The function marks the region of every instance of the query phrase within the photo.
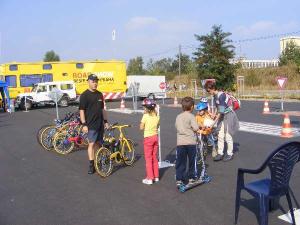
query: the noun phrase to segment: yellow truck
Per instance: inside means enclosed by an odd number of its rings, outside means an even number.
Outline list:
[[[92,73],[98,75],[99,81],[98,90],[104,94],[105,99],[116,99],[123,98],[127,88],[126,65],[124,61],[109,60],[105,61],[96,60],[94,61],[76,61],[54,62],[39,62],[23,63],[15,62],[4,64],[0,67],[0,76],[2,75],[9,86],[9,90],[11,98],[15,98],[20,94],[30,92],[34,84],[43,82],[62,81],[74,81],[77,95],[81,94],[88,88],[87,83],[87,76]]]

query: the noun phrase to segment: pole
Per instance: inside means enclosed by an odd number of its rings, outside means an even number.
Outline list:
[[[56,119],[59,120],[58,109],[58,105],[57,96],[57,92],[55,92],[55,97],[56,111]]]
[[[160,125],[158,128],[158,141],[159,155],[159,162],[163,161],[161,159],[161,145],[160,130]],[[161,106],[157,105],[157,114],[160,119],[160,107]]]
[[[28,112],[27,105],[27,98],[25,94],[25,111],[23,112]]]
[[[161,134],[160,125],[158,128],[158,142],[159,158],[158,156],[159,160],[159,168],[162,168],[171,167],[175,165],[173,164],[168,161],[162,161],[161,145]],[[157,105],[157,114],[160,119],[160,107],[161,106]]]
[[[134,88],[132,84],[132,105],[134,110],[134,92],[133,88]]]
[[[113,49],[113,58],[116,59],[116,48],[115,44],[116,36],[116,31],[117,30],[113,29],[112,34]]]
[[[178,58],[179,64],[179,78],[181,75],[181,46],[179,43],[179,60]]]
[[[284,111],[283,104],[283,89],[280,90],[281,94],[281,111],[283,112]]]

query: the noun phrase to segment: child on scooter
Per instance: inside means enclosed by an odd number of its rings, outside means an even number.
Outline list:
[[[186,179],[186,173],[187,157],[189,162],[188,168],[189,168],[188,174],[189,183],[194,183],[198,178],[198,173],[196,164],[196,154],[197,148],[196,150],[197,139],[196,132],[200,132],[195,116],[192,113],[194,109],[194,102],[193,98],[189,97],[183,98],[181,103],[182,105],[183,112],[177,116],[176,120],[175,125],[177,132],[177,136],[176,159],[176,186],[179,187],[183,184]]]

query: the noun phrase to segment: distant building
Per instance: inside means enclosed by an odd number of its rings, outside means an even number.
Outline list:
[[[239,63],[243,66],[241,67],[247,69],[256,68],[263,68],[274,67],[278,67],[279,61],[278,59],[266,60],[250,60],[243,58],[239,58],[241,59],[236,59],[231,62],[235,64],[238,63]]]
[[[286,47],[288,43],[293,42],[295,43],[295,45],[300,47],[300,37],[298,36],[299,37],[295,36],[291,36],[289,37],[285,37],[280,39],[280,52],[281,54]]]

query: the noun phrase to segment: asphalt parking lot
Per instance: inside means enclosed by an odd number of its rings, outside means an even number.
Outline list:
[[[275,148],[289,141],[300,141],[299,137],[284,139],[279,137],[245,132],[238,132],[234,138],[236,154],[234,160],[229,162],[213,162],[211,158],[207,158],[208,174],[213,177],[211,182],[193,189],[183,194],[176,190],[174,176],[175,172],[173,167],[160,170],[161,181],[151,186],[146,186],[141,182],[145,174],[142,140],[142,133],[138,130],[141,114],[124,114],[109,112],[109,121],[133,125],[126,133],[131,138],[139,145],[136,147],[137,157],[133,167],[118,167],[110,177],[104,179],[95,174],[87,175],[88,164],[86,150],[79,150],[65,156],[43,150],[36,140],[36,132],[42,125],[51,123],[55,117],[55,108],[44,108],[25,112],[21,111],[11,114],[0,113],[0,224],[106,224],[176,224],[222,225],[233,224],[237,168],[257,168]],[[176,108],[161,106],[161,130],[163,159],[175,160],[176,135],[174,124],[176,116],[180,112],[180,108]],[[242,103],[242,108],[238,112],[238,116],[241,121],[274,125],[281,125],[284,118],[280,115],[262,115],[263,102],[246,101]],[[243,200],[239,218],[239,224],[258,224],[257,219],[258,206],[249,194],[242,193]],[[290,184],[296,198],[300,200],[300,165],[296,165],[292,175]],[[269,224],[286,224],[277,218],[283,211],[288,209],[286,199],[282,198],[280,202],[282,209],[278,209],[269,214]],[[285,110],[300,110],[300,103],[285,103]],[[293,127],[300,128],[300,117],[291,117]],[[69,111],[75,111],[77,107],[60,108],[60,116]],[[270,102],[271,112],[280,109],[280,104],[276,102]],[[119,102],[108,103],[107,107],[119,107]],[[268,175],[267,171],[258,177]],[[258,178],[249,176],[247,180]]]

